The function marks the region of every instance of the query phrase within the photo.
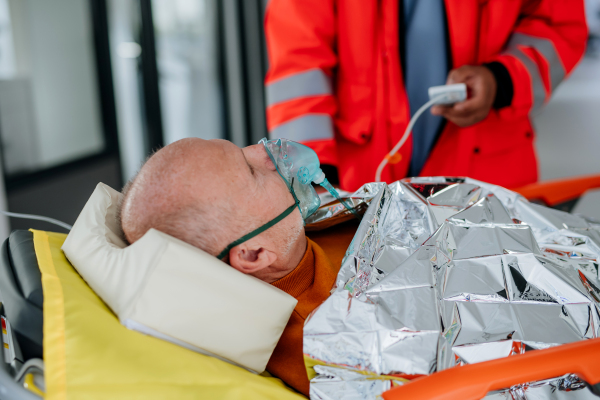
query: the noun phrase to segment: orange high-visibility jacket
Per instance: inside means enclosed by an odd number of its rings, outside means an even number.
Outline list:
[[[367,182],[374,181],[377,165],[401,137],[410,119],[409,107],[402,75],[399,53],[399,0],[270,0],[265,20],[270,67],[266,80],[268,130],[271,138],[284,138],[303,142],[315,150],[323,163],[338,166],[341,188],[352,191]],[[454,68],[497,61],[506,67],[512,79],[514,94],[511,106],[491,111],[485,120],[466,128],[447,123],[421,172],[422,176],[466,176],[509,187],[520,186],[537,181],[537,165],[533,142],[535,136],[529,116],[541,108],[556,87],[574,67],[584,54],[587,35],[583,0],[445,0],[451,56]],[[385,168],[381,179],[390,182],[406,176],[411,155],[411,139],[401,149],[401,161]]]

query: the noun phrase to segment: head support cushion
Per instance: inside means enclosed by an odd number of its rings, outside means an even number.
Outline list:
[[[114,312],[125,326],[234,363],[257,372],[263,371],[296,304],[295,299],[271,285],[242,273],[203,251],[153,228],[131,246],[126,245],[116,214],[121,194],[100,182],[75,223],[62,248],[68,259],[90,286]]]

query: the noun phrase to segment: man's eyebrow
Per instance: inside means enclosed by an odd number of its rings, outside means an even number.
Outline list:
[[[250,165],[245,156],[245,154],[241,148],[240,151],[241,151],[245,161],[249,169],[251,174],[254,175],[254,170],[252,166]]]

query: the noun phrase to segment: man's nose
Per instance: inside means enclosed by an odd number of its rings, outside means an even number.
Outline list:
[[[271,160],[263,144],[259,143],[259,144],[248,146],[244,149],[247,159],[250,158],[257,166],[264,167],[269,170],[276,171],[275,166]]]

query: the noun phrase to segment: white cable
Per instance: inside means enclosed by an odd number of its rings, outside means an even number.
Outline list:
[[[47,222],[53,224],[57,225],[67,230],[71,230],[72,226],[61,221],[51,218],[42,216],[26,214],[16,213],[4,211],[0,211],[1,213],[10,217],[26,219],[38,220]]]
[[[384,168],[388,163],[388,158],[394,155],[404,144],[413,128],[414,125],[422,113],[427,110],[431,106],[436,104],[445,98],[446,98],[446,94],[442,94],[433,98],[418,109],[411,119],[402,137],[399,141],[383,160],[382,160],[377,169],[375,179],[376,183],[381,181],[381,174]]]

